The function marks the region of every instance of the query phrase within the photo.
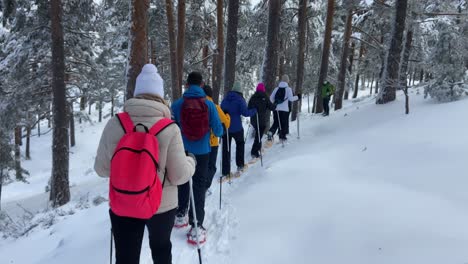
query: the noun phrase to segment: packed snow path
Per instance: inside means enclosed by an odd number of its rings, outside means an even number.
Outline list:
[[[204,263],[230,263],[234,264],[265,263],[357,263],[361,264],[468,263],[468,193],[466,189],[468,182],[465,165],[468,154],[468,100],[447,104],[436,104],[412,93],[411,115],[405,117],[402,100],[388,105],[375,105],[371,98],[365,98],[326,118],[301,114],[301,139],[296,139],[296,124],[291,122],[289,142],[284,148],[276,144],[265,153],[263,169],[258,161],[241,178],[223,186],[223,209],[219,210],[219,184],[213,183],[213,193],[207,200],[207,215],[205,224],[208,229],[208,241],[202,250]],[[85,202],[99,195],[106,197],[108,183],[90,171],[102,124],[83,128],[83,132],[78,134],[78,147],[73,149],[71,181],[74,201],[62,209],[62,216],[53,217],[50,225],[41,224],[19,240],[0,238],[0,264],[109,263],[109,223],[106,203],[96,206]],[[14,216],[22,211],[17,204],[32,212],[41,211],[46,205],[47,196],[44,191],[48,176],[50,137],[44,136],[32,142],[44,147],[44,156],[33,152],[33,161],[24,163],[32,174],[29,186],[21,183],[10,184],[4,190],[5,202],[1,205]],[[196,249],[185,242],[187,229],[173,231],[173,264],[198,264]],[[146,238],[143,245],[141,264],[152,263]],[[249,139],[245,150],[248,157],[251,144]],[[42,213],[35,218],[47,218],[49,213]]]

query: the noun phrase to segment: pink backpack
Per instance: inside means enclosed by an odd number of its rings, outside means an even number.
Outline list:
[[[164,129],[174,122],[169,119],[162,119],[149,129],[142,124],[134,125],[128,113],[124,112],[116,115],[126,133],[120,140],[115,150],[111,161],[110,184],[109,192],[110,206],[113,213],[120,216],[144,219],[149,219],[157,212],[161,202],[164,179],[162,184],[157,174],[162,170],[159,167],[159,144],[156,136]],[[136,131],[137,126],[143,126],[146,132],[140,132]]]

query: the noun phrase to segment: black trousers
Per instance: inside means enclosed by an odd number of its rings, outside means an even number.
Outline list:
[[[328,96],[324,98],[323,97],[323,102],[324,114],[329,115],[329,107],[330,97]]]
[[[232,153],[231,144],[231,140],[234,139],[236,144],[236,164],[238,168],[244,167],[245,163],[244,158],[245,149],[244,130],[242,129],[241,131],[233,133],[229,133],[229,139],[226,133],[223,137],[222,144],[223,144],[222,153],[222,175],[228,175],[231,171],[231,151]],[[227,150],[229,145],[229,151]]]
[[[208,172],[209,154],[205,154],[203,155],[195,155],[197,162],[195,172],[192,178],[193,184],[193,188],[196,211],[197,218],[199,225],[203,225],[205,213],[204,209],[205,205],[205,198]],[[188,182],[187,183],[178,187],[178,191],[179,205],[177,212],[177,216],[184,216],[189,210],[189,222],[193,227],[193,215],[192,208],[189,204],[190,198],[190,186]]]
[[[282,139],[286,139],[286,136],[289,132],[289,112],[281,111],[274,111],[272,112],[274,121],[269,131],[274,135],[275,134],[278,129],[279,131],[279,138]],[[279,115],[279,120],[278,118]]]
[[[217,169],[216,165],[217,159],[218,150],[218,146],[212,146],[209,158],[208,168],[207,177],[207,183],[206,188],[207,190],[211,187],[214,176],[216,173]]]
[[[110,209],[109,212],[115,244],[115,254],[116,264],[139,264],[140,260],[140,255],[145,225],[148,229],[150,247],[151,249],[153,262],[156,264],[172,264],[172,256],[171,252],[172,246],[170,239],[176,213],[176,209],[160,214],[154,215],[151,219],[147,220],[125,217],[117,216]]]
[[[261,145],[261,140],[264,134],[264,133],[266,126],[264,125],[262,125],[258,128],[255,123],[254,130],[255,128],[255,137],[254,142],[252,146],[251,153],[252,156],[258,156],[260,155]],[[259,137],[260,134],[260,139]]]

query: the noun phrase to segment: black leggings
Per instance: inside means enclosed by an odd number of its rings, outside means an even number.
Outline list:
[[[152,254],[152,259],[155,264],[172,264],[172,256],[171,252],[172,246],[170,239],[176,213],[176,209],[163,213],[154,215],[151,219],[147,220],[117,216],[110,209],[109,212],[115,244],[115,248],[116,264],[139,264],[142,241],[143,241],[144,229],[147,225],[149,236],[149,241]]]
[[[245,164],[244,155],[245,149],[244,130],[233,133],[229,133],[229,139],[226,133],[223,137],[222,144],[223,144],[222,153],[222,175],[229,175],[231,171],[231,152],[232,154],[231,143],[232,139],[234,139],[236,144],[236,164],[238,168],[242,168]],[[228,149],[228,144],[229,146],[229,152]]]
[[[286,139],[286,136],[289,132],[289,112],[279,111],[273,111],[272,113],[274,122],[269,131],[273,135],[275,134],[278,129],[279,131],[279,138],[282,139]],[[279,120],[278,118],[279,115]]]

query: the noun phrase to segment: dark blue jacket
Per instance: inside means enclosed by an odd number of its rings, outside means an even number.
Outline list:
[[[196,155],[201,155],[210,153],[211,149],[210,142],[210,131],[208,131],[206,135],[200,140],[196,141],[187,140],[183,134],[182,137],[184,144],[185,150]],[[208,107],[209,117],[209,125],[212,131],[217,137],[221,137],[223,134],[223,127],[218,114],[215,106],[213,102],[206,100],[206,103]],[[183,97],[192,98],[204,98],[207,96],[201,87],[197,86],[190,86],[188,90],[183,94]],[[180,115],[184,98],[181,98],[173,103],[171,107],[175,120],[180,127],[181,124],[181,119]]]
[[[254,116],[256,113],[256,109],[248,109],[246,102],[242,95],[238,92],[230,91],[222,102],[221,107],[224,112],[229,114],[231,118],[231,124],[229,128],[229,132],[232,133],[238,132],[243,129],[242,124],[241,115],[248,117]]]

